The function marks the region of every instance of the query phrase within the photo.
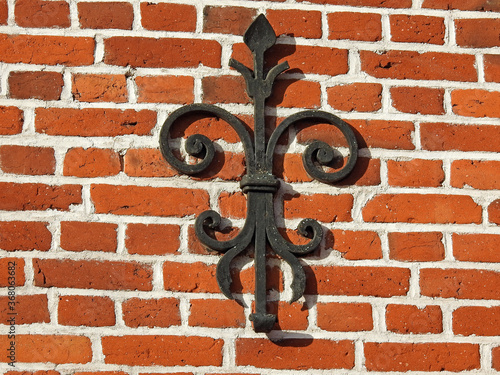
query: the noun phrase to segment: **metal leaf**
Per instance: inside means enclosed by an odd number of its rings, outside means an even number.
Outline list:
[[[244,35],[244,42],[249,48],[252,52],[259,50],[264,51],[274,45],[276,41],[276,36],[274,31],[272,27],[264,15],[260,14],[253,22],[249,27]]]

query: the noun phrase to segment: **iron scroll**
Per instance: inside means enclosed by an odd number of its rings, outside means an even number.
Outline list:
[[[312,110],[299,112],[283,120],[266,143],[264,115],[265,101],[271,94],[274,81],[277,76],[289,68],[288,62],[284,62],[275,66],[266,73],[264,71],[264,52],[276,43],[275,33],[265,16],[261,14],[251,23],[244,36],[244,42],[252,52],[254,61],[253,71],[232,58],[228,64],[245,77],[247,95],[253,99],[254,107],[254,141],[243,124],[237,117],[217,106],[205,104],[193,104],[182,107],[172,113],[164,123],[160,133],[160,149],[165,159],[180,172],[191,175],[204,171],[211,163],[215,154],[215,149],[211,140],[199,134],[188,137],[185,144],[186,153],[201,159],[196,165],[188,164],[178,159],[173,153],[169,142],[171,129],[176,120],[189,113],[197,112],[221,118],[233,128],[240,138],[244,148],[246,164],[246,175],[242,177],[240,185],[247,198],[247,216],[244,226],[234,238],[226,241],[220,241],[211,237],[206,231],[218,229],[221,223],[221,217],[216,211],[208,210],[199,215],[195,222],[195,232],[200,241],[210,250],[224,253],[217,266],[216,277],[220,289],[225,296],[232,300],[230,265],[234,258],[246,250],[253,241],[254,247],[255,279],[255,312],[249,315],[256,332],[268,332],[272,330],[277,316],[267,313],[266,304],[266,244],[291,267],[293,278],[291,285],[292,293],[291,303],[297,300],[304,294],[306,282],[305,272],[296,256],[310,253],[318,247],[322,238],[323,232],[319,223],[312,219],[303,219],[297,229],[300,235],[312,237],[306,245],[296,245],[288,242],[280,233],[275,222],[273,196],[279,187],[279,181],[272,173],[274,152],[279,138],[294,123],[304,120],[317,120],[328,123],[338,128],[347,140],[350,155],[342,169],[332,173],[325,172],[321,167],[329,164],[334,158],[334,151],[327,143],[315,141],[308,145],[303,155],[303,166],[311,177],[323,182],[330,183],[343,179],[350,173],[356,164],[358,148],[355,136],[349,125],[336,116],[328,112]]]

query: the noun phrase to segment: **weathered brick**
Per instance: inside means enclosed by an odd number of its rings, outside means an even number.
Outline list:
[[[190,189],[159,187],[137,186],[121,186],[101,184],[99,185],[91,185],[91,198],[94,204],[96,213],[111,213],[117,215],[160,216],[184,216],[198,214],[209,209],[209,197],[207,191],[196,189]]]
[[[78,288],[87,289],[120,290],[152,290],[152,268],[148,265],[141,264],[136,262],[102,261],[90,260],[48,259],[33,259],[33,264],[35,275],[35,285],[42,287]]]
[[[8,173],[30,175],[53,175],[55,171],[55,157],[53,148],[45,147],[19,146],[13,145],[4,145],[0,147],[0,168],[3,172]]]
[[[33,250],[46,251],[51,248],[52,235],[51,234],[47,227],[49,223],[43,222],[13,221],[2,221],[0,224],[0,247],[2,250],[11,251],[21,250],[26,251]]]
[[[443,45],[445,33],[444,18],[440,17],[413,15],[390,15],[391,40],[397,42],[421,43],[425,43]]]
[[[405,268],[387,267],[346,267],[334,266],[330,267],[324,266],[312,266],[305,271],[309,275],[307,279],[312,281],[307,283],[305,294],[336,295],[359,296],[357,295],[384,297],[401,296],[406,295],[409,289],[409,284],[410,270]]]
[[[8,5],[6,0],[2,0],[1,2],[0,0],[0,25],[5,25],[7,24],[8,14]]]
[[[64,166],[63,173],[65,176],[88,177],[100,177],[117,175],[121,170],[121,163],[120,156],[114,150],[108,149],[88,148],[90,149],[76,148],[72,148],[67,151],[64,161]]]
[[[500,138],[500,126],[492,125],[467,125],[443,123],[423,123],[420,125],[422,149],[432,151],[446,151],[450,150],[471,151],[485,151],[500,152],[500,144],[496,142],[491,142],[491,140]]]
[[[478,224],[482,222],[482,208],[472,200],[471,196],[457,195],[419,194],[383,194],[375,197],[366,204],[363,210],[363,219],[368,222],[379,222],[392,223],[396,222],[419,223],[433,223],[442,224],[449,223],[458,224],[473,223]]]
[[[16,336],[16,361],[30,363],[52,363],[57,364],[80,363],[89,363],[92,359],[92,353],[91,342],[89,338],[84,336],[68,335],[52,335],[22,334]],[[0,345],[8,349],[11,338],[5,335],[0,337]],[[0,362],[9,362],[8,356],[1,356]]]
[[[443,332],[442,312],[440,306],[428,305],[422,308],[412,305],[405,305],[389,304],[386,309],[386,313],[385,317],[387,330],[397,333],[404,334],[424,334],[431,333],[435,334]]]
[[[51,210],[69,211],[71,205],[82,204],[82,187],[79,185],[62,185],[54,186],[42,184],[0,182],[0,209],[10,211]]]
[[[480,363],[479,345],[475,344],[461,343],[378,343],[368,342],[364,344],[364,354],[366,359],[365,366],[370,371],[449,371],[456,372],[479,369]]]
[[[104,60],[106,64],[113,65],[137,67],[163,68],[188,67],[198,67],[200,64],[208,67],[219,68],[221,65],[221,46],[217,41],[211,40],[166,38],[124,37],[117,36],[108,38],[104,40],[105,55]]]
[[[170,3],[159,3],[141,2],[140,8],[141,12],[141,22],[143,27],[148,30],[177,31],[193,32],[196,28],[196,22],[197,16],[195,7],[191,5]]]
[[[391,99],[392,101],[392,106],[400,112],[418,114],[416,113],[425,114],[432,114],[439,115],[445,113],[443,101],[444,99],[444,89],[439,88],[417,87],[403,87],[399,86],[390,88]]]
[[[411,8],[411,0],[298,0],[301,2],[307,1],[308,2],[320,4],[343,5],[351,6],[368,7],[396,8]]]
[[[239,338],[236,341],[236,366],[251,366],[263,368],[300,370],[315,369],[335,369],[339,368],[350,369],[354,367],[354,345],[352,341],[345,340],[337,341],[322,339],[309,340],[303,339],[285,339],[275,342],[268,339],[261,339]]]
[[[24,259],[14,258],[9,258],[5,257],[0,259],[0,287],[15,286],[21,286],[25,284],[25,275],[24,271],[25,263]]]
[[[23,111],[16,107],[10,106],[11,107],[0,106],[0,135],[11,135],[20,133],[22,131],[23,123],[24,118]]]
[[[500,199],[494,201],[489,205],[488,210],[489,221],[498,225],[500,225]]]
[[[87,222],[63,221],[61,224],[61,232],[60,245],[62,249],[72,251],[83,251],[87,250],[92,251],[115,252],[117,245],[117,224],[97,222]]]
[[[325,234],[325,248],[339,251],[344,259],[352,260],[375,259],[381,259],[382,257],[381,241],[377,233],[370,231],[359,231],[337,230],[329,231]]]
[[[268,9],[266,16],[273,28],[277,36],[284,35],[288,35],[293,37],[316,38],[321,38],[322,32],[321,12],[317,11],[307,11],[291,9]]]
[[[464,306],[457,309],[453,312],[453,330],[454,334],[468,336],[472,335],[481,336],[500,336],[500,307],[498,306],[489,307],[477,306]]]
[[[478,89],[467,89],[465,90],[453,90],[451,94],[451,99],[453,112],[458,115],[472,117],[500,117],[500,91],[489,91]]]
[[[149,135],[156,123],[156,112],[148,110],[141,110],[137,111],[129,109],[126,110],[114,109],[89,108],[85,109],[63,108],[36,108],[35,127],[37,132],[52,135],[81,136],[115,136],[132,134],[137,135]]]
[[[146,299],[132,298],[123,302],[122,307],[124,321],[126,326],[134,328],[141,327],[147,327],[151,328],[156,327],[169,327],[175,325],[180,325],[181,321],[179,307],[179,301],[174,298]]]
[[[333,13],[328,13],[327,17],[329,32],[328,39],[339,40],[345,39],[363,41],[379,41],[382,37],[382,30],[381,15],[372,13],[337,12]]]
[[[140,76],[135,78],[135,82],[137,86],[138,94],[137,102],[142,103],[160,103],[183,104],[189,104],[194,102],[194,81],[193,77],[185,76]],[[176,4],[168,4],[171,5],[178,5]]]
[[[220,293],[220,291],[215,277],[216,265],[207,265],[201,262],[189,263],[165,262],[163,265],[164,287],[167,291],[191,292],[198,293]]]
[[[191,305],[188,324],[191,326],[218,328],[226,328],[231,327],[236,328],[245,326],[246,320],[243,307],[235,301],[227,300],[205,299],[194,299],[190,301]],[[223,310],[223,314],[219,313]]]
[[[492,350],[492,366],[495,370],[500,371],[500,346],[498,347],[494,347]]]
[[[443,237],[441,232],[414,232],[406,233],[394,232],[388,234],[390,254],[390,259],[401,261],[413,261],[417,262],[436,261],[443,260],[445,255],[444,245],[442,241]]]
[[[134,16],[132,4],[125,2],[78,2],[78,13],[80,25],[82,28],[99,29],[122,29],[131,30]]]
[[[413,159],[406,161],[400,161],[388,160],[387,164],[388,172],[388,181],[390,186],[418,187],[438,187],[442,185],[445,177],[443,169],[443,162],[439,160],[433,160]]]
[[[4,296],[0,297],[0,318],[1,324],[8,324],[8,319],[12,318],[15,312],[15,324],[20,325],[38,323],[50,323],[50,316],[48,308],[48,302],[47,295],[43,294],[38,295],[16,295],[15,301],[9,300],[9,296]]]
[[[461,261],[482,262],[500,262],[500,252],[497,250],[500,249],[500,235],[490,234],[453,234],[453,254],[456,259]]]
[[[296,195],[284,194],[284,216],[288,219],[309,217],[320,221],[329,223],[337,221],[352,221],[351,212],[353,205],[353,195],[345,194],[334,196],[326,194],[302,195],[297,193]]]
[[[51,27],[62,28],[66,28],[70,26],[70,14],[68,2],[64,1],[16,0],[15,4],[14,13],[16,24],[22,27],[27,27],[46,28]]]
[[[43,71],[35,72],[26,72],[11,72],[8,79],[9,89],[9,97],[16,99],[26,99],[55,100],[59,100],[62,90],[64,84],[62,74],[57,72],[47,72]]]
[[[87,37],[54,36],[32,35],[16,35],[0,34],[0,61],[7,63],[22,63],[33,64],[62,65],[72,66],[87,65],[91,65],[94,61],[94,54],[95,42],[93,38]]]
[[[500,281],[500,273],[492,270],[466,269],[420,269],[420,284],[421,294],[425,296],[447,298],[470,299],[500,299],[500,289],[496,287]]]
[[[496,47],[500,46],[500,40],[499,36],[500,32],[500,20],[497,18],[492,18],[488,19],[455,19],[456,41],[459,46],[480,48],[489,47]]]
[[[136,335],[127,335],[123,336],[106,336],[101,338],[105,364],[121,364],[131,366],[149,366],[153,365],[162,366],[222,366],[222,349],[224,341],[221,339],[214,339],[209,337],[185,336],[147,335],[142,336]]]
[[[472,82],[477,80],[477,75],[475,65],[475,56],[473,55],[432,52],[421,53],[412,51],[398,51],[394,50],[380,54],[376,52],[368,51],[360,51],[361,65],[361,69],[368,74],[377,78],[405,79],[426,80],[446,80],[453,81]]]
[[[485,190],[494,189],[500,189],[500,161],[463,160],[453,161],[451,168],[451,185],[458,188],[469,187]]]
[[[351,332],[364,331],[369,331],[373,329],[372,306],[368,303],[319,303],[317,306],[317,323],[319,328],[329,331]]]
[[[500,4],[493,0],[424,0],[422,6],[423,8],[442,9],[454,9],[470,11],[500,11]]]
[[[230,6],[219,7],[217,6],[206,6],[203,10],[203,32],[208,33],[217,33],[228,34],[243,35],[258,12],[254,9],[242,7]]]
[[[483,59],[484,61],[484,70],[485,80],[488,82],[500,82],[500,55],[495,55],[484,55]]]
[[[87,296],[59,296],[58,313],[58,323],[62,325],[71,326],[83,326],[96,327],[113,326],[115,323],[115,316],[114,303],[109,297]]]
[[[74,99],[83,102],[116,102],[118,103],[127,102],[128,98],[127,85],[125,75],[115,74],[75,74],[72,78],[72,92]]]
[[[382,106],[381,100],[382,98],[382,85],[374,83],[354,83],[352,84],[335,86],[327,88],[328,102],[334,109],[350,112],[352,111],[359,112],[371,112],[378,111]]]
[[[296,302],[291,304],[286,301],[271,301],[267,303],[267,311],[268,313],[277,315],[277,321],[273,329],[282,330],[305,330],[309,326],[308,317],[309,316],[308,309],[305,303]],[[252,311],[255,311],[255,301],[252,304]]]
[[[172,254],[178,251],[180,244],[179,235],[180,237],[180,230],[179,226],[171,224],[136,224],[132,223],[127,225],[125,243],[127,249],[129,254],[154,255],[159,255]]]

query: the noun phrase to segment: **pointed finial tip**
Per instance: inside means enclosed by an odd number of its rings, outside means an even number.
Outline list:
[[[274,45],[276,41],[276,35],[271,25],[264,14],[259,14],[256,18],[248,28],[244,35],[244,41],[251,51],[259,50],[264,51]]]

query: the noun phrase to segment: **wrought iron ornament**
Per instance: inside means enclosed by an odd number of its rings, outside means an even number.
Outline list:
[[[348,143],[350,154],[343,168],[333,173],[325,173],[321,167],[333,162],[335,152],[327,143],[315,141],[308,145],[303,155],[304,168],[310,176],[320,181],[329,183],[341,180],[351,172],[356,162],[358,146],[353,132],[348,124],[332,114],[322,111],[303,111],[288,117],[276,128],[266,143],[265,134],[265,101],[270,96],[275,78],[290,67],[287,62],[281,63],[264,73],[264,52],[275,44],[276,36],[266,17],[261,14],[251,23],[244,36],[244,42],[253,53],[254,63],[253,71],[232,58],[228,64],[242,74],[246,82],[246,92],[254,101],[254,141],[239,119],[225,110],[214,105],[200,104],[187,105],[173,112],[164,123],[160,135],[160,149],[166,160],[179,171],[186,174],[198,174],[209,166],[215,155],[214,145],[206,136],[198,134],[187,138],[185,146],[186,152],[201,159],[199,163],[191,165],[184,162],[175,157],[169,144],[169,136],[172,125],[183,115],[195,112],[207,114],[223,119],[237,132],[244,146],[247,174],[242,177],[240,185],[247,198],[247,217],[244,226],[235,238],[227,241],[219,241],[208,235],[206,231],[218,229],[222,218],[217,212],[211,210],[203,212],[195,221],[195,232],[201,242],[210,250],[225,253],[217,265],[216,278],[221,291],[228,299],[234,299],[230,290],[231,281],[230,264],[234,258],[254,243],[255,280],[255,312],[249,315],[256,332],[270,332],[276,321],[276,315],[266,313],[266,244],[268,243],[274,252],[290,265],[293,274],[291,303],[297,300],[304,294],[306,279],[304,271],[295,254],[300,255],[309,253],[317,248],[322,238],[322,228],[317,221],[310,219],[301,220],[297,231],[303,236],[313,236],[306,245],[295,245],[285,240],[279,232],[275,222],[273,200],[273,194],[279,189],[279,181],[272,173],[274,151],[279,138],[292,124],[305,119],[329,123],[341,130]]]

